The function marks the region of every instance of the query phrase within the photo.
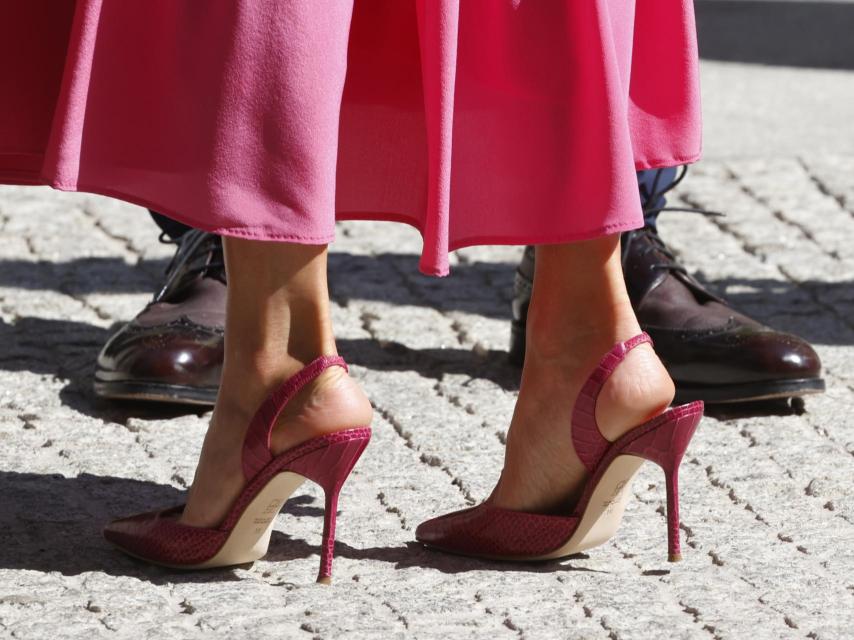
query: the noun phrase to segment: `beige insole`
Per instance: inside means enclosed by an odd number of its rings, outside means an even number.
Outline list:
[[[629,455],[620,455],[609,466],[598,482],[583,514],[580,523],[571,537],[565,544],[553,552],[533,559],[553,559],[575,554],[603,544],[615,535],[620,525],[627,501],[631,495],[631,485],[635,476],[645,461],[641,458]]]
[[[223,546],[216,555],[204,562],[194,565],[175,565],[159,563],[163,566],[179,569],[203,569],[228,566],[253,562],[266,554],[275,519],[285,503],[307,478],[292,472],[282,472],[272,478],[245,509]]]

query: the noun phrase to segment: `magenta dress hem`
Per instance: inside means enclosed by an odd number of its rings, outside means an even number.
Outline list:
[[[95,186],[53,183],[39,175],[27,177],[24,171],[18,174],[0,171],[0,184],[31,186],[47,186],[60,191],[90,193],[118,199],[157,211],[181,223],[223,236],[257,240],[288,242],[303,244],[333,244],[335,239],[334,234],[315,238],[289,235],[272,235],[243,228],[224,228],[199,226],[197,219],[190,218],[164,204],[151,201],[146,197]],[[481,236],[456,239],[447,249],[453,251],[471,246],[492,245],[526,245],[557,244],[582,241],[636,229],[644,223],[634,217],[623,222],[612,223],[596,228],[576,231],[567,236],[555,236],[551,234],[517,237]],[[407,216],[391,213],[337,212],[336,221],[373,221],[402,223],[414,227],[424,240],[424,229]],[[641,163],[635,166],[637,171],[694,163],[697,157],[677,158],[656,163]],[[420,260],[419,271],[428,276],[443,277],[449,275],[449,268],[437,268]],[[4,163],[0,155],[0,167]]]
[[[535,244],[569,242],[640,227],[642,220],[635,171],[694,162],[701,148],[696,41],[692,0],[569,0],[560,3],[535,0],[315,0],[311,2],[151,0],[29,0],[0,7],[0,183],[39,184],[108,195],[153,208],[188,225],[224,235],[263,240],[320,244],[332,241],[336,218],[402,221],[418,229],[424,241],[419,269],[434,276],[448,273],[448,251],[476,244]]]

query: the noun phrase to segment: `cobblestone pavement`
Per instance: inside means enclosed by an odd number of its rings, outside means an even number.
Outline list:
[[[175,573],[143,565],[112,550],[99,536],[100,525],[115,516],[177,501],[190,480],[208,415],[147,406],[98,402],[90,392],[93,358],[114,327],[129,318],[147,301],[170,255],[143,210],[116,201],[43,189],[0,188],[0,594],[0,637],[267,638],[813,638],[850,638],[854,627],[854,422],[854,157],[701,163],[678,190],[685,203],[727,211],[725,219],[673,213],[662,220],[663,233],[712,287],[761,320],[810,339],[825,363],[828,392],[801,405],[764,407],[765,417],[734,411],[705,419],[684,463],[682,478],[684,563],[666,564],[663,477],[649,464],[632,487],[635,495],[617,539],[585,555],[547,566],[486,563],[428,552],[412,544],[414,528],[423,518],[482,499],[496,480],[519,373],[505,362],[512,272],[520,250],[514,247],[473,248],[457,252],[450,279],[427,279],[415,271],[420,239],[403,225],[343,223],[331,260],[333,310],[340,347],[376,404],[375,439],[343,493],[335,584],[331,589],[314,584],[323,504],[314,490],[297,493],[279,518],[268,557],[248,567],[202,573]]]

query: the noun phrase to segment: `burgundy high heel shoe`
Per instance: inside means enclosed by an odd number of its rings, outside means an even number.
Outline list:
[[[185,505],[116,520],[104,528],[104,537],[127,554],[155,564],[182,569],[203,569],[253,562],[266,554],[275,517],[292,493],[308,478],[323,488],[325,495],[325,512],[318,582],[329,583],[331,579],[338,497],[340,490],[368,443],[372,431],[365,425],[311,439],[275,457],[270,449],[270,437],[279,415],[286,404],[303,387],[331,366],[348,367],[343,359],[336,356],[318,358],[285,382],[264,401],[249,426],[242,447],[242,465],[246,484],[219,526],[212,528],[188,526],[177,521]]]
[[[619,343],[604,357],[581,390],[572,414],[571,435],[576,452],[590,474],[581,497],[571,514],[564,516],[513,511],[492,506],[489,499],[478,506],[444,515],[422,523],[416,530],[416,539],[430,547],[457,554],[495,559],[524,561],[553,559],[575,554],[602,544],[615,535],[621,521],[633,478],[646,459],[657,464],[664,470],[666,483],[669,561],[681,560],[679,533],[678,492],[678,469],[685,451],[703,413],[703,402],[694,402],[669,409],[662,414],[629,431],[612,443],[602,436],[595,419],[596,400],[604,384],[629,351],[639,345],[653,341],[644,333],[623,343]]]

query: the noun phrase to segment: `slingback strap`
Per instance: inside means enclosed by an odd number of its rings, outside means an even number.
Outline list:
[[[624,342],[617,343],[601,360],[580,391],[573,410],[571,429],[572,440],[576,452],[588,471],[592,473],[599,461],[611,444],[601,433],[595,417],[597,399],[602,388],[613,372],[631,350],[642,344],[652,344],[652,340],[648,334],[642,333]]]
[[[347,363],[339,356],[323,356],[316,359],[286,381],[265,400],[251,421],[244,440],[242,452],[242,466],[244,475],[247,480],[252,479],[273,457],[270,447],[270,438],[278,417],[285,406],[302,388],[332,366],[339,366],[348,371]]]

